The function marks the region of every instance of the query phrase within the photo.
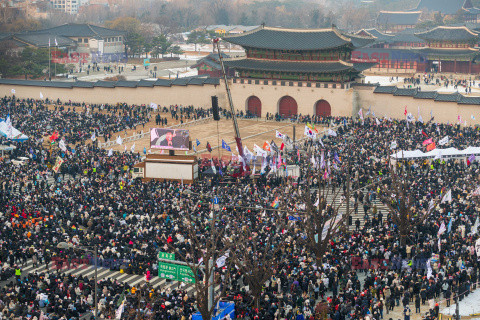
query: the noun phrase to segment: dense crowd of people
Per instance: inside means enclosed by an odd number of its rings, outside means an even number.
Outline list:
[[[402,238],[394,221],[395,209],[382,212],[374,205],[376,199],[389,199],[388,208],[394,208],[398,200],[389,193],[394,183],[390,169],[391,141],[396,140],[398,150],[421,149],[427,137],[437,141],[448,135],[450,139],[447,146],[461,149],[480,144],[480,133],[476,128],[434,123],[433,119],[426,124],[385,119],[379,124],[372,118],[362,120],[352,118],[299,116],[297,121],[317,123],[319,139],[305,139],[293,145],[286,142],[286,149],[273,151],[262,161],[259,154],[246,158],[244,165],[226,161],[200,161],[200,172],[214,165],[217,173],[213,178],[201,178],[190,186],[182,182],[154,181],[142,182],[131,177],[133,165],[141,160],[142,154],[129,152],[109,154],[95,145],[83,143],[95,129],[99,133],[115,133],[153,120],[145,106],[130,108],[126,105],[111,106],[57,105],[56,110],[50,112],[41,101],[4,99],[0,103],[0,117],[10,115],[16,128],[34,138],[13,144],[17,147],[0,164],[0,260],[2,264],[0,298],[0,309],[4,318],[22,318],[47,316],[51,319],[74,319],[93,310],[93,279],[59,272],[51,268],[38,273],[22,274],[21,267],[28,261],[49,265],[56,259],[68,261],[79,257],[78,250],[57,247],[60,242],[99,248],[99,259],[116,259],[124,261],[123,272],[137,275],[156,274],[158,251],[175,252],[177,260],[197,263],[202,248],[195,247],[196,243],[205,244],[212,232],[211,224],[214,217],[215,230],[224,232],[225,244],[219,244],[219,251],[242,230],[249,230],[253,236],[243,239],[251,257],[263,256],[257,249],[268,242],[275,253],[271,276],[264,282],[260,297],[255,297],[248,288],[248,276],[234,262],[242,246],[229,244],[230,256],[225,263],[217,263],[215,282],[221,286],[223,297],[235,302],[235,317],[250,319],[311,319],[322,314],[331,319],[383,319],[393,312],[410,317],[410,305],[415,305],[415,311],[437,318],[440,307],[451,303],[458,294],[461,300],[476,288],[479,272],[475,243],[479,236],[475,222],[478,216],[475,189],[479,167],[476,161],[467,165],[464,159],[427,159],[394,163],[395,168],[406,171],[404,179],[408,179],[408,195],[414,199],[410,219],[419,215],[425,218],[421,224],[413,225],[409,237]],[[195,297],[181,286],[176,290],[154,289],[145,281],[136,287],[108,277],[99,282],[99,317],[112,318],[123,301],[125,319],[189,319],[198,307]],[[350,197],[352,216],[364,216],[365,223],[333,236],[323,257],[316,257],[309,249],[303,224],[305,202],[301,191],[323,187],[340,191],[342,198]],[[160,110],[169,113],[170,119],[194,119],[211,115],[209,110],[173,106]],[[56,130],[69,144],[66,151],[44,145],[39,137]],[[256,168],[256,180],[245,174],[232,179],[225,174],[234,166],[246,167],[247,163]],[[299,175],[294,177],[278,174],[293,163],[299,166]],[[59,173],[51,171],[58,156],[65,160]],[[8,159],[22,156],[29,158],[25,165],[17,165]],[[214,196],[220,199],[220,208],[213,208],[211,201]],[[334,128],[336,135],[321,133],[326,126]],[[452,201],[440,201],[450,189]],[[330,215],[335,205],[330,202],[324,212]],[[269,210],[273,207],[285,208],[289,212]],[[289,219],[294,211],[301,220]]]

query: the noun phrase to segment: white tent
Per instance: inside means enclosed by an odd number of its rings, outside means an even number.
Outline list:
[[[12,132],[13,138],[10,140],[22,142],[28,140],[28,136],[25,135],[15,128],[12,128]],[[3,120],[1,121],[0,122],[0,133],[2,136],[7,137],[7,125],[5,121]]]
[[[463,150],[458,150],[455,148],[439,149],[435,149],[425,153],[419,150],[409,151],[400,151],[396,153],[391,155],[391,159],[392,158],[396,160],[403,159],[441,158],[464,158],[469,156],[473,154],[480,157],[480,147],[469,147]]]

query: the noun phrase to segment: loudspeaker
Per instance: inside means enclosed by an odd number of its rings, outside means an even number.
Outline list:
[[[219,121],[220,119],[219,112],[218,101],[218,97],[216,96],[211,96],[212,106],[213,117],[215,121]]]

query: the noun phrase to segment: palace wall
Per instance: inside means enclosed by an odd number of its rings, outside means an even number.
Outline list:
[[[300,88],[296,81],[293,86],[254,84],[231,83],[232,98],[236,109],[246,111],[248,98],[256,95],[262,103],[261,112],[263,117],[268,112],[273,114],[279,111],[279,101],[285,96],[290,96],[296,100],[298,107],[298,113],[314,115],[316,101],[325,100],[330,104],[332,116],[347,116],[356,115],[359,107],[363,108],[365,113],[371,107],[377,117],[387,116],[393,118],[405,119],[404,112],[406,105],[408,110],[417,118],[417,108],[420,107],[420,113],[425,121],[429,120],[431,110],[437,122],[444,122],[457,123],[458,115],[469,124],[475,124],[475,120],[471,121],[471,115],[480,120],[480,106],[476,104],[458,104],[454,102],[438,102],[431,99],[416,99],[410,97],[387,94],[373,93],[374,87],[366,86],[360,86],[340,88],[333,88],[331,83],[328,88],[307,87],[305,82]],[[116,103],[125,102],[129,104],[149,104],[153,102],[161,106],[178,105],[193,105],[198,107],[211,108],[211,95],[218,95],[220,107],[229,108],[223,83],[216,85],[194,85],[165,87],[161,86],[128,88],[124,87],[106,88],[101,87],[85,88],[75,87],[71,88],[53,87],[44,87],[28,85],[0,83],[0,96],[11,96],[11,90],[15,89],[17,97],[38,99],[41,91],[44,97],[54,100],[94,103]]]

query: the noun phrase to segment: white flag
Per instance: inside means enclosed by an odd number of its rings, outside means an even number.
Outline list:
[[[64,139],[61,139],[59,143],[59,148],[63,151],[65,152],[67,150]]]
[[[334,130],[330,129],[329,128],[327,132],[329,136],[337,136],[337,134]]]
[[[318,198],[314,205],[316,207],[318,207],[319,203],[319,198]]]
[[[56,38],[55,36],[54,43],[55,41],[55,46],[58,46],[58,43]]]
[[[217,173],[216,168],[214,165],[212,159],[211,162],[211,166],[212,170],[214,173],[215,175]]]
[[[437,236],[439,237],[446,231],[446,227],[444,222],[443,221],[438,231]]]
[[[111,148],[108,152],[108,156],[112,156],[113,154],[113,149]]]
[[[418,118],[418,122],[423,123],[423,117],[422,119],[421,114]]]
[[[119,136],[117,136],[116,142],[118,145],[122,145],[123,141],[121,137]]]
[[[130,149],[133,154],[135,150],[135,142],[131,147]]]
[[[11,93],[14,94],[16,93],[15,89],[11,89]],[[473,115],[472,114],[472,116],[473,116]]]
[[[159,109],[158,108],[158,105],[152,102],[151,101],[150,106],[151,108],[155,110]]]
[[[319,143],[323,146],[321,147],[324,147],[323,140],[322,142],[321,138],[318,138]]]
[[[474,235],[478,233],[479,221],[479,217],[477,216],[476,220],[473,227],[472,226],[472,231],[470,232]]]
[[[11,121],[10,115],[8,115],[5,121],[7,128],[6,132],[7,138],[8,139],[12,139],[13,137],[13,127]]]
[[[363,120],[364,119],[363,114],[363,109],[360,109],[358,113],[359,117],[359,118]]]
[[[124,310],[125,304],[125,299],[124,299],[118,309],[116,310],[115,315],[115,319],[117,320],[121,319],[122,314]]]
[[[284,135],[277,130],[276,131],[276,138],[285,139],[285,135]]]
[[[124,152],[127,152],[127,147],[125,143],[124,148]]]
[[[414,117],[411,113],[408,113],[406,118],[407,122],[410,122],[414,121],[415,118]]]
[[[452,200],[452,194],[450,189],[443,197],[441,203],[447,202],[451,202]]]
[[[397,148],[397,144],[396,140],[395,140],[391,142],[390,149],[392,150]]]
[[[229,256],[229,254],[227,251],[225,254],[220,257],[216,260],[216,264],[217,268],[221,268],[221,267],[225,266],[226,260]]]
[[[311,159],[311,163],[315,166],[316,165],[316,161],[314,155],[312,155]]]
[[[449,137],[448,135],[446,136],[440,140],[439,140],[438,144],[440,145],[444,145],[449,143]]]
[[[40,93],[40,99],[44,99],[44,97],[41,91]]]
[[[375,118],[377,126],[378,125],[380,125],[380,122],[378,118]]]
[[[91,139],[93,142],[96,141],[96,136],[95,131],[94,131],[91,137]]]

